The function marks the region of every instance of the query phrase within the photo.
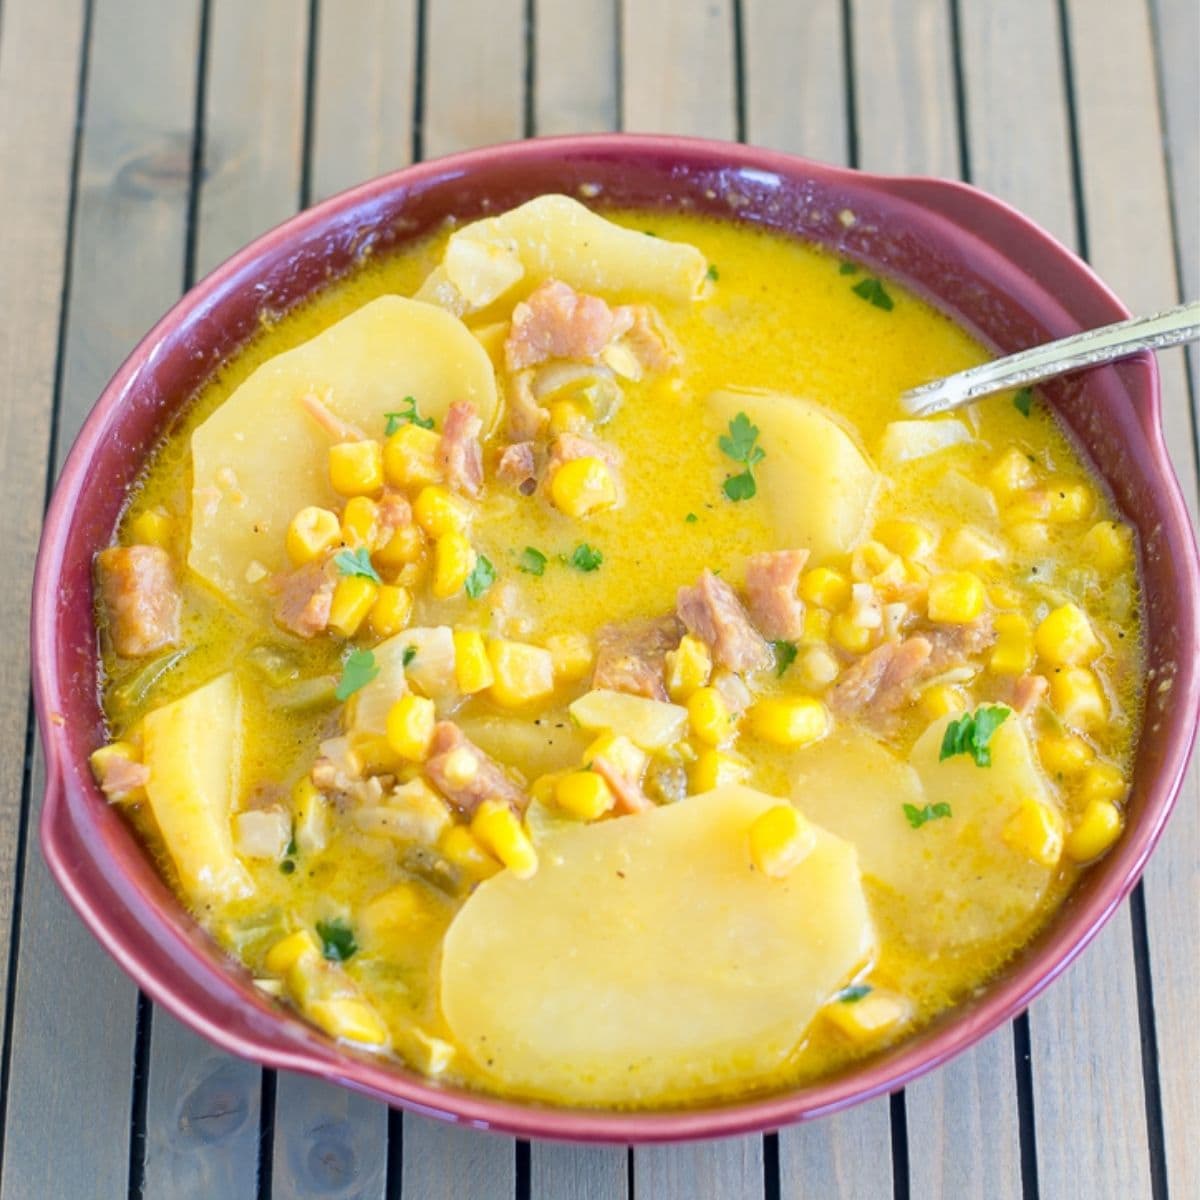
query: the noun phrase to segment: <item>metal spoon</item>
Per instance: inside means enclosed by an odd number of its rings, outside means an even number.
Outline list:
[[[1030,385],[1069,372],[1105,363],[1146,350],[1157,350],[1200,338],[1200,302],[1191,302],[1151,316],[1133,318],[1052,341],[921,385],[902,394],[900,403],[906,412],[920,417],[946,412],[998,391]]]

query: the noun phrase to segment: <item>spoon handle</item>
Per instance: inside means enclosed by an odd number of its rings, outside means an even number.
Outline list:
[[[1200,302],[1191,302],[1151,316],[1133,318],[1046,343],[911,389],[901,395],[901,406],[911,415],[924,416],[949,411],[997,391],[1030,385],[1072,371],[1101,364],[1146,350],[1155,350],[1200,339]]]

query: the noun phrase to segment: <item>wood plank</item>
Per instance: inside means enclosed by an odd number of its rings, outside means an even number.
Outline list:
[[[575,0],[570,5],[551,1],[535,5],[534,132],[544,135],[615,130],[619,122],[617,52],[617,0]]]
[[[198,31],[197,4],[160,5],[152,0],[99,0],[94,10],[69,295],[56,465],[71,441],[85,413],[126,352],[179,293],[184,256]],[[73,916],[33,847],[44,782],[44,768],[39,755],[33,773],[14,1005],[2,1196],[124,1196],[128,1182],[131,1086],[135,1021],[135,992],[131,983]],[[5,44],[8,49],[16,10],[5,6]],[[87,986],[64,986],[64,971]],[[28,45],[11,48],[28,57],[35,51]],[[47,45],[42,48],[53,64],[58,54]],[[58,8],[66,33],[72,21]]]
[[[531,1148],[530,1200],[628,1200],[628,1153],[623,1147],[589,1146],[542,1142],[533,1142]]]
[[[1072,2],[1068,6],[1090,259],[1133,311],[1150,311],[1174,301],[1180,285],[1175,262],[1151,26],[1146,5],[1135,0],[1115,0],[1100,13],[1092,5]],[[1196,997],[1200,990],[1200,777],[1193,761],[1168,830],[1145,876],[1145,897],[1168,1185],[1173,1194],[1187,1193],[1200,1177],[1200,1153],[1195,1134],[1200,1117],[1196,1080],[1200,1065],[1200,1033],[1196,1019]],[[1196,425],[1187,403],[1187,381],[1180,351],[1159,355],[1166,441],[1196,522],[1197,473],[1193,452]],[[1194,143],[1172,162],[1183,171],[1176,178],[1186,291],[1197,296],[1197,244],[1196,109],[1191,110],[1189,127],[1173,130]],[[1163,31],[1167,39],[1181,38],[1194,97],[1197,16],[1193,13]],[[1142,1131],[1137,1125],[1123,1138],[1113,1130],[1123,1156],[1132,1152],[1129,1142]],[[1119,1113],[1106,1080],[1104,1109]],[[1064,1147],[1060,1171],[1065,1180],[1071,1156]],[[1131,1183],[1122,1194],[1135,1194]]]
[[[417,18],[415,0],[339,0],[336,6],[324,5],[317,23],[316,69],[313,121],[311,174],[313,198],[319,200],[363,180],[408,165],[412,155],[417,45]]]
[[[638,1148],[634,1154],[634,1195],[659,1200],[758,1200],[764,1193],[763,1138],[754,1136],[690,1144],[680,1144]]]
[[[400,1195],[421,1200],[511,1200],[515,1190],[515,1144],[512,1139],[482,1134],[476,1130],[405,1113],[403,1127],[403,1150]]]
[[[893,1195],[893,1173],[889,1100],[883,1097],[831,1117],[781,1130],[779,1136],[780,1200],[804,1200],[816,1196],[829,1200]],[[915,1195],[924,1197],[925,1193],[918,1191]]]

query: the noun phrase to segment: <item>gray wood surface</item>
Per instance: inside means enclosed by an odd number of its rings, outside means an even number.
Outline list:
[[[619,101],[617,47],[618,0],[573,0],[569,5],[542,0],[534,6],[533,116],[535,133],[542,135],[609,131],[616,128],[619,120]]]
[[[633,1190],[635,1196],[657,1200],[759,1200],[764,1194],[763,1138],[754,1136],[721,1140],[705,1143],[646,1147],[635,1150],[633,1158]]]
[[[534,1200],[627,1200],[629,1196],[628,1180],[629,1153],[622,1147],[588,1146],[537,1142],[531,1145],[530,1197]]]
[[[781,1200],[804,1200],[816,1196],[840,1200],[855,1200],[859,1197],[891,1196],[894,1188],[894,1170],[892,1158],[890,1104],[884,1097],[822,1120],[803,1124],[779,1131],[778,1144]]]
[[[468,1128],[407,1114],[404,1119],[401,1195],[406,1200],[418,1197],[422,1200],[507,1200],[514,1195],[516,1172],[515,1145],[511,1139],[481,1134]]]

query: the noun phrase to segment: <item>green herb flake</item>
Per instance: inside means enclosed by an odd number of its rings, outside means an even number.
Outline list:
[[[412,395],[404,397],[402,410],[384,413],[386,419],[385,436],[392,436],[404,424],[412,424],[424,429],[432,429],[435,421],[430,417],[422,417],[419,413],[416,402]]]
[[[1003,705],[981,706],[973,715],[969,714],[951,722],[945,730],[939,756],[939,761],[961,754],[970,754],[977,767],[991,767],[991,757],[989,744],[995,731],[1010,715],[1011,709]]]
[[[839,266],[839,274],[843,276],[849,276],[857,274],[860,269],[859,264],[849,261],[842,261]]]
[[[548,560],[545,554],[533,547],[526,546],[518,558],[518,568],[521,572],[540,577],[544,574],[545,567]]]
[[[913,829],[918,829],[931,820],[948,818],[952,815],[950,804],[943,802],[933,804],[926,804],[922,809],[908,803],[904,803],[903,808],[906,819]]]
[[[854,293],[872,305],[885,311],[891,311],[894,307],[894,302],[881,281],[874,277],[866,277],[851,288]]]
[[[684,518],[686,523],[692,524],[697,522],[698,520],[697,514],[693,512],[688,512]]]
[[[854,1003],[862,999],[870,993],[873,989],[871,985],[863,984],[850,985],[836,993],[833,998],[835,1002],[846,1003]]]
[[[792,642],[784,640],[776,640],[771,642],[775,655],[777,677],[782,677],[795,660],[798,652],[797,646]]]
[[[748,470],[727,478],[722,485],[722,490],[728,499],[735,502],[751,499],[756,495],[757,487],[752,471]]]
[[[295,863],[292,859],[288,858],[281,861],[279,866],[280,872],[285,875],[292,875],[297,867]]]
[[[417,655],[417,650],[416,646],[410,644],[404,648],[402,655],[402,666],[406,668],[414,661]]]
[[[728,424],[728,434],[719,437],[718,444],[724,454],[735,461],[745,465],[745,471],[725,479],[722,489],[727,498],[733,501],[748,500],[756,494],[757,488],[752,469],[765,458],[765,451],[756,444],[760,430],[750,420],[745,412],[739,412]]]
[[[603,563],[603,556],[602,552],[586,543],[581,543],[575,548],[570,557],[569,564],[573,567],[583,572],[593,572]]]
[[[328,922],[320,921],[316,922],[316,930],[322,942],[322,949],[324,958],[333,962],[345,962],[357,952],[358,947],[351,927],[339,918]]]
[[[1026,418],[1030,417],[1033,399],[1033,393],[1031,388],[1026,387],[1018,390],[1013,397],[1013,401],[1014,407]]]
[[[715,264],[709,263],[706,273],[707,279],[714,282],[719,281],[719,271]]]
[[[364,545],[353,550],[345,549],[335,555],[334,561],[341,575],[363,577],[368,579],[377,584],[383,582],[371,562],[369,552]]]
[[[374,679],[380,673],[373,651],[366,649],[354,649],[347,656],[343,664],[343,672],[335,690],[336,699],[344,703],[352,695]]]
[[[465,589],[468,596],[472,599],[476,599],[485,594],[495,581],[496,573],[494,566],[487,557],[481,554],[477,556],[475,565],[465,581]]]

